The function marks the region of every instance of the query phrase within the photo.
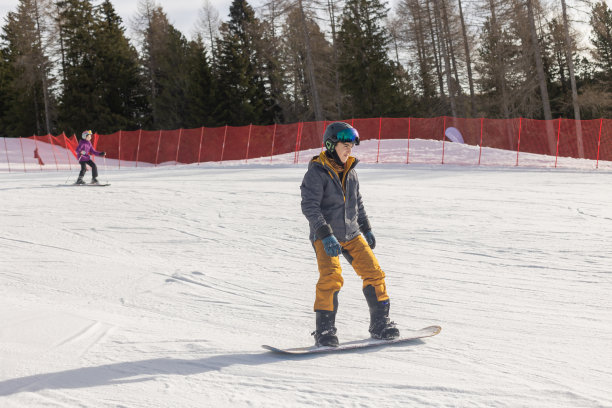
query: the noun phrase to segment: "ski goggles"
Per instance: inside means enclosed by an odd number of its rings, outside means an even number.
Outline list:
[[[355,145],[359,145],[359,135],[356,129],[352,128],[347,128],[338,132],[336,135],[337,141],[343,143],[354,143]]]

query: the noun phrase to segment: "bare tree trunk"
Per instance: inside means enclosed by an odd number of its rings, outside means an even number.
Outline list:
[[[489,0],[491,11],[491,35],[493,35],[493,40],[495,44],[495,52],[497,63],[495,69],[495,74],[497,78],[497,86],[500,93],[500,96],[504,118],[508,119],[510,117],[506,87],[506,81],[505,66],[502,57],[502,50],[499,45],[499,41],[501,40],[501,30],[497,22],[495,0]],[[512,144],[512,137],[509,131],[508,134],[510,145]]]
[[[316,81],[314,65],[312,57],[312,51],[310,41],[310,37],[308,31],[306,17],[304,11],[302,0],[298,0],[298,6],[300,11],[302,23],[302,29],[304,38],[304,42],[306,50],[306,69],[310,84],[313,109],[315,116],[315,121],[319,122],[324,120],[324,118],[318,92]]]
[[[211,51],[212,62],[214,66],[216,64],[215,33],[217,29],[218,23],[218,12],[211,3],[210,0],[204,0],[204,4],[201,13],[201,17],[200,19],[202,27],[202,30],[206,30],[209,38]]]
[[[399,35],[405,43],[409,44],[413,43],[412,48],[415,48],[418,70],[418,74],[422,82],[423,94],[424,98],[429,98],[435,94],[435,89],[432,89],[429,79],[431,73],[427,58],[428,48],[426,44],[423,19],[423,12],[422,7],[418,0],[404,0],[400,5],[398,9],[398,17],[397,24],[406,26],[405,31],[401,28],[397,28]]]
[[[40,25],[40,16],[38,6],[38,2],[35,0],[34,3],[35,18],[36,20],[37,38],[40,55],[39,67],[42,85],[43,98],[45,121],[46,134],[49,134],[51,129],[50,120],[50,103],[48,89],[47,66],[43,53],[44,48],[43,43],[42,33]]]
[[[533,9],[532,0],[527,0],[528,21],[536,67],[542,103],[544,116],[546,123],[548,143],[550,155],[555,154],[556,148],[556,144],[554,135],[554,131],[552,123],[552,117],[546,80],[540,48],[537,34]]]
[[[489,4],[491,13],[491,20],[490,20],[492,40],[494,44],[495,61],[494,68],[495,81],[498,92],[500,93],[499,98],[502,108],[503,116],[505,119],[509,119],[510,115],[508,103],[508,96],[506,86],[506,75],[505,64],[503,58],[504,48],[500,47],[501,35],[501,29],[498,22],[497,17],[495,0],[489,0]],[[514,134],[513,129],[508,125],[505,130],[508,146],[512,148],[514,141]]]
[[[142,38],[143,45],[149,44],[149,47],[152,48],[157,45],[153,38],[152,30],[153,24],[154,10],[156,6],[154,0],[139,0],[138,5],[138,14],[134,23],[138,25],[136,29]],[[150,89],[150,97],[151,115],[153,126],[159,126],[158,121],[159,117],[157,99],[156,79],[155,70],[156,68],[155,53],[149,48],[149,54],[146,60],[146,74]]]
[[[461,0],[458,0],[459,11],[461,23],[463,39],[465,51],[468,79],[470,95],[470,115],[468,115],[473,117],[476,113],[475,100],[475,96],[473,78],[471,66],[471,59],[466,27],[462,9],[462,5]]]
[[[446,45],[449,52],[449,55],[452,67],[452,71],[455,79],[454,87],[454,94],[460,94],[461,90],[459,86],[459,79],[454,47],[453,42],[453,38],[451,30],[450,22],[448,16],[448,9],[449,5],[446,0],[440,0],[442,3],[442,16],[443,30],[445,34],[446,41]]]
[[[38,103],[37,97],[38,99],[38,92],[36,92],[36,88],[33,88],[33,92],[34,96],[33,100],[34,102],[34,115],[36,123],[36,130],[37,134],[41,135],[40,117]]]
[[[58,25],[59,41],[61,58],[62,74],[62,83],[65,83],[66,79],[66,75],[65,70],[66,72],[65,57],[65,52],[63,43],[62,22],[63,21],[58,21]],[[56,5],[57,11],[57,15],[59,16],[60,15],[60,11],[59,6]]]
[[[452,73],[449,52],[447,48],[446,41],[443,28],[441,27],[441,23],[440,8],[438,4],[438,0],[434,0],[435,18],[438,31],[442,37],[440,42],[441,46],[442,57],[444,60],[445,71],[450,105],[451,105],[451,114],[453,117],[457,117],[455,102],[455,93],[452,84]]]
[[[399,29],[400,21],[396,19],[398,18],[388,19],[388,27],[393,45],[393,50],[395,54],[395,62],[398,66],[400,65],[399,54],[399,46],[398,42],[399,36]]]
[[[441,64],[438,58],[438,53],[436,45],[437,40],[436,39],[434,28],[434,24],[431,15],[430,4],[430,0],[426,0],[426,6],[429,25],[432,45],[437,74],[440,92],[440,96],[442,99],[445,95],[444,88],[443,76],[442,75]]]
[[[428,70],[427,55],[425,41],[425,37],[421,12],[421,8],[417,1],[416,7],[413,12],[413,21],[417,46],[417,52],[421,74],[424,80],[429,77],[425,75]],[[428,83],[423,83],[424,87],[423,91],[426,97],[430,97],[434,95],[436,89],[431,89]]]
[[[337,112],[338,119],[342,117],[342,95],[340,87],[340,76],[338,68],[338,55],[337,40],[336,27],[335,4],[334,0],[328,0],[327,2],[329,17],[330,15],[330,25],[332,33],[333,60],[335,96]]]
[[[580,158],[584,158],[584,150],[582,133],[581,122],[580,109],[575,78],[574,67],[572,56],[571,43],[569,32],[569,24],[567,14],[566,0],[561,0],[563,13],[564,27],[566,50],[566,56],[569,72],[572,95],[572,100],[573,104],[576,129],[576,133],[578,153]]]

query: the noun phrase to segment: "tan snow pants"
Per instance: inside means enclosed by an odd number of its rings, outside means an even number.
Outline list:
[[[346,242],[339,242],[343,249],[343,253],[350,263],[355,271],[362,279],[364,288],[369,285],[374,286],[378,301],[388,300],[389,297],[386,290],[385,279],[385,275],[372,251],[363,236],[360,235],[355,238]],[[325,253],[323,244],[321,240],[316,240],[314,244],[320,276],[316,286],[316,298],[314,306],[314,310],[334,311],[333,300],[334,293],[340,290],[344,282],[339,257],[331,257]]]

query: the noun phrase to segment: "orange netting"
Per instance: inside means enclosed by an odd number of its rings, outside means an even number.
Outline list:
[[[360,158],[363,162],[516,165],[530,163],[530,154],[547,155],[537,163],[556,166],[558,158],[565,157],[588,159],[595,161],[612,161],[612,120],[597,119],[579,121],[564,119],[548,121],[518,118],[514,119],[496,119],[437,117],[433,118],[374,118],[345,120],[359,131],[361,141],[376,145]],[[329,121],[256,126],[224,127],[149,131],[144,130],[120,131],[106,135],[95,134],[92,142],[97,150],[106,152],[106,158],[113,160],[112,165],[119,167],[217,162],[268,158],[271,163],[280,160],[284,162],[305,163],[322,148],[322,135]],[[0,145],[0,166],[17,170],[23,165],[23,169],[71,168],[77,165],[74,150],[79,140],[73,135],[69,138],[62,134],[57,136],[48,135],[23,138],[5,138]],[[469,149],[458,149],[458,144],[445,137],[445,131],[452,126],[458,130]],[[506,151],[506,155],[493,154],[492,148]],[[415,138],[425,141],[415,145]]]

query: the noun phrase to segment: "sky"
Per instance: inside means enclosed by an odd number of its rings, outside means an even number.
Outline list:
[[[191,39],[193,31],[204,2],[201,0],[156,0],[157,4],[162,6],[169,18],[170,22],[186,36]],[[137,13],[138,0],[111,0],[118,14],[122,17],[125,27],[131,30],[130,21]],[[226,21],[229,13],[229,8],[233,0],[210,0],[211,4],[218,10],[220,20]],[[0,0],[0,15],[2,19],[2,26],[4,23],[4,18],[8,12],[15,10],[19,0]],[[261,0],[250,0],[249,2],[253,7],[257,7],[265,1]],[[389,2],[389,4],[395,4],[395,0]],[[94,0],[98,4],[101,0]]]
[[[198,18],[199,12],[203,5],[203,1],[197,0],[156,0],[156,3],[162,7],[168,16],[171,23],[185,35],[190,38],[193,30]],[[117,12],[122,18],[126,27],[130,28],[129,22],[137,13],[138,0],[111,0]],[[229,7],[232,0],[211,0],[211,4],[217,9],[221,20],[226,20],[229,13]],[[2,24],[4,24],[4,18],[8,12],[15,10],[18,4],[18,0],[0,0],[0,16],[2,16]],[[250,2],[255,6],[259,2]],[[96,0],[95,3],[100,2]]]

